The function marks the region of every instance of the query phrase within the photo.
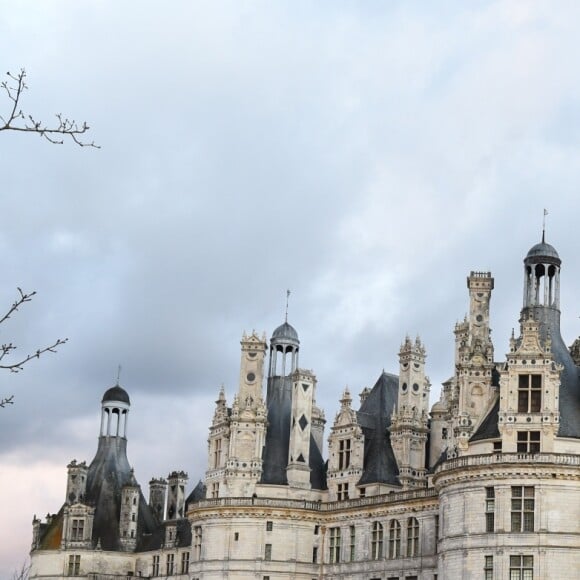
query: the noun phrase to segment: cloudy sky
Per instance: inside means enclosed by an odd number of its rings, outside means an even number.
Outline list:
[[[32,516],[56,512],[64,501],[67,463],[73,458],[91,460],[96,449],[102,392],[114,383],[121,364],[121,383],[132,396],[128,456],[146,493],[148,480],[177,468],[189,471],[192,485],[204,474],[207,430],[220,384],[231,402],[239,371],[239,341],[243,330],[271,333],[283,319],[286,288],[292,289],[289,319],[301,336],[301,364],[318,374],[318,402],[331,422],[345,384],[355,393],[373,384],[382,369],[397,372],[397,350],[405,334],[420,334],[426,344],[434,403],[441,382],[453,373],[453,325],[467,310],[466,276],[470,270],[492,270],[496,280],[491,312],[497,359],[502,359],[521,305],[522,257],[541,236],[543,207],[549,209],[547,238],[562,255],[563,335],[568,345],[580,332],[578,229],[580,210],[580,6],[576,1],[380,2],[230,0],[151,2],[0,0],[0,60],[2,73],[27,68],[29,88],[22,101],[23,110],[49,122],[57,112],[88,122],[100,150],[51,145],[34,135],[0,132],[0,194],[2,202],[0,303],[7,309],[19,286],[38,295],[2,328],[2,342],[14,341],[23,353],[65,336],[70,342],[57,353],[30,364],[21,374],[1,374],[0,396],[15,395],[15,405],[0,411],[0,578],[28,556]],[[10,103],[0,94],[0,115]]]

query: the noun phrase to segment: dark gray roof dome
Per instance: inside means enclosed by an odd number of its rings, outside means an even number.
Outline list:
[[[531,258],[546,257],[558,260],[560,260],[558,253],[552,245],[543,241],[536,244],[529,250],[527,254],[526,259]]]
[[[287,321],[275,329],[272,335],[272,340],[286,340],[295,342],[299,343],[298,333],[297,332],[292,325],[290,325]]]
[[[120,385],[116,384],[116,385],[108,389],[104,394],[102,399],[102,403],[115,401],[130,404],[130,399],[128,394]]]

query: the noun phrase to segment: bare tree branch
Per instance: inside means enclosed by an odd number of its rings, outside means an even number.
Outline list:
[[[14,396],[12,394],[11,396],[0,399],[0,408],[3,408],[10,404],[14,404],[13,403]]]
[[[6,116],[0,115],[0,131],[13,131],[35,133],[54,144],[63,144],[65,138],[69,138],[81,147],[101,148],[93,142],[84,141],[83,136],[91,129],[86,122],[78,123],[73,119],[69,119],[61,114],[56,114],[58,122],[54,126],[49,126],[42,122],[37,120],[31,115],[24,113],[20,107],[21,99],[24,91],[28,89],[25,69],[21,69],[18,74],[6,73],[8,80],[1,82],[0,86],[5,92],[8,98],[12,103],[10,113]]]
[[[30,561],[25,561],[16,571],[15,569],[12,576],[12,580],[28,580],[30,572],[31,566]]]
[[[14,373],[20,372],[26,363],[48,352],[53,353],[57,352],[57,347],[65,344],[69,338],[59,339],[49,345],[38,349],[33,353],[28,354],[21,359],[14,362],[4,362],[4,359],[14,351],[17,347],[12,343],[0,344],[0,370],[8,370]],[[5,322],[25,303],[30,302],[37,292],[26,293],[18,287],[18,297],[0,319],[0,325]],[[3,408],[13,403],[14,395],[0,398],[0,408]]]

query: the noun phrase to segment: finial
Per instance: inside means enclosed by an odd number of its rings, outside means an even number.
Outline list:
[[[286,300],[285,317],[285,321],[287,324],[288,318],[288,313],[289,297],[291,293],[290,289],[287,289],[286,294]]]
[[[542,243],[545,243],[545,239],[546,221],[546,217],[548,214],[548,210],[545,208],[544,207],[543,214],[543,220],[542,239]]]
[[[116,385],[119,386],[120,384],[120,376],[122,368],[122,367],[119,363],[118,368],[117,377],[116,381]]]

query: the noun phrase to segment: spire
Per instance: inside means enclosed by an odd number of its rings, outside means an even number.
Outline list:
[[[291,293],[290,289],[287,289],[286,294],[286,298],[285,317],[285,323],[289,322],[288,321],[288,314],[289,298]]]
[[[544,207],[543,214],[543,219],[542,238],[542,244],[546,243],[545,242],[545,238],[546,222],[546,217],[548,214],[548,210],[545,208]]]

